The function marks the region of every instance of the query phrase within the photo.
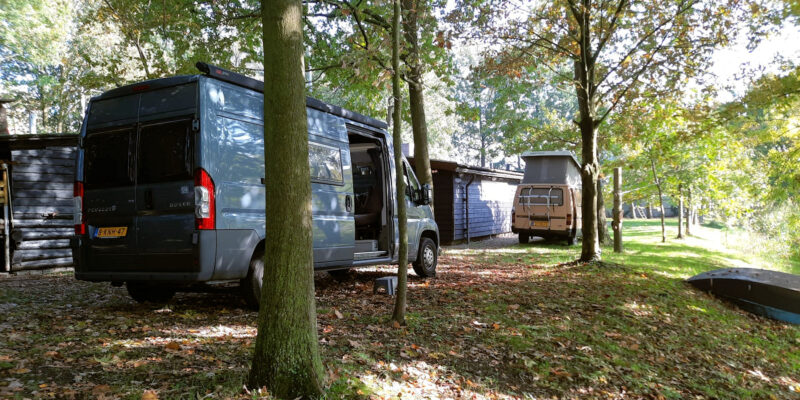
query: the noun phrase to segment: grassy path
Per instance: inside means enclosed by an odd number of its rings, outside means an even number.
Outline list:
[[[624,256],[605,251],[606,266],[564,265],[578,255],[579,247],[536,243],[488,249],[448,250],[442,258],[439,276],[432,280],[410,279],[409,327],[398,330],[387,325],[393,299],[372,293],[372,279],[393,272],[390,268],[363,269],[343,283],[321,276],[316,281],[321,346],[330,384],[329,398],[669,398],[800,398],[800,328],[753,316],[691,288],[682,280],[700,271],[754,261],[754,255],[733,251],[719,244],[719,231],[703,228],[695,238],[661,244],[657,221],[635,221],[625,226],[629,237]],[[181,294],[169,306],[157,310],[132,303],[122,289],[76,281],[67,275],[35,279],[9,279],[0,282],[0,397],[127,398],[136,399],[155,394],[160,398],[257,398],[257,392],[242,390],[255,332],[255,313],[246,310],[235,295]]]

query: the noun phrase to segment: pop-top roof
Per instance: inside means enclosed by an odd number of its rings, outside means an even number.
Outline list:
[[[565,150],[559,150],[557,151],[531,151],[523,153],[522,156],[523,159],[531,157],[570,157],[575,163],[579,168],[581,164],[573,152]]]

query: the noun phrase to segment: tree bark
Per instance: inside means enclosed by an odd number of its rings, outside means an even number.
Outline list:
[[[678,230],[677,239],[683,239],[683,230],[682,226],[684,217],[684,202],[683,195],[682,184],[679,184],[678,187],[679,198],[678,213]]]
[[[622,226],[623,220],[621,187],[622,183],[621,168],[619,167],[614,169],[613,198],[612,226],[614,235],[613,240],[614,252],[619,253],[623,253],[622,238]]]
[[[255,388],[266,386],[272,395],[280,398],[317,397],[322,394],[324,378],[322,362],[319,356],[313,273],[310,178],[308,164],[308,137],[306,113],[305,84],[303,73],[303,6],[300,0],[262,0],[262,22],[264,50],[264,91],[270,95],[264,97],[264,114],[265,188],[266,198],[276,200],[266,202],[265,215],[281,217],[265,218],[266,236],[263,280],[255,350],[248,384]]]
[[[592,56],[591,28],[589,15],[590,7],[587,0],[583,6],[574,10],[574,18],[577,25],[573,32],[577,40],[581,56],[574,59],[574,84],[578,101],[579,117],[577,123],[581,131],[582,153],[581,176],[582,180],[582,227],[583,237],[580,261],[591,262],[601,260],[601,250],[598,238],[597,199],[597,181],[600,168],[597,156],[597,126],[601,122],[598,118],[596,110],[597,104],[595,74],[595,60]]]
[[[631,218],[634,219],[638,219],[637,217],[636,210],[636,206],[635,202],[631,202]]]
[[[422,80],[423,82],[424,69],[419,57],[419,44],[418,19],[425,0],[402,0],[403,16],[402,20],[407,53],[406,63],[408,67],[406,74],[409,91],[409,107],[412,124],[412,129],[414,141],[414,159],[416,175],[422,184],[429,184],[433,188],[432,173],[430,163],[427,125],[425,111]]]
[[[654,181],[657,187],[659,204],[661,216],[660,215],[661,223],[662,239],[662,243],[666,242],[665,214],[664,210],[663,199],[663,194],[662,189],[661,182],[657,174],[654,160],[653,160],[651,156],[651,165]]]
[[[597,207],[598,229],[598,239],[601,244],[608,244],[610,241],[610,236],[608,231],[607,224],[604,200],[603,191],[603,185],[602,180],[598,179],[597,182]]]
[[[648,219],[652,219],[653,217],[653,209],[652,204],[653,203],[649,202],[647,204],[647,214],[646,218]]]
[[[400,40],[400,20],[401,16],[400,0],[393,0],[394,15],[392,25],[392,65],[393,71],[392,84],[394,102],[393,117],[393,143],[396,172],[396,192],[399,237],[398,274],[398,283],[392,320],[401,325],[405,325],[405,318],[407,287],[408,247],[404,170],[402,149],[401,122],[402,101],[401,96],[399,62]]]

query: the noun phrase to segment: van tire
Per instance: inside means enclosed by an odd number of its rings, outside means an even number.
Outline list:
[[[257,251],[251,259],[247,277],[241,280],[240,285],[244,299],[248,306],[254,310],[258,310],[259,306],[263,282],[264,264],[264,251]]]
[[[428,237],[421,237],[417,259],[412,264],[414,270],[417,275],[421,277],[435,277],[438,260],[438,250],[434,241]]]
[[[519,232],[519,243],[521,244],[525,244],[529,243],[529,241],[530,237],[528,233]]]
[[[126,282],[126,288],[130,296],[138,303],[149,303],[159,305],[164,305],[172,299],[176,292],[177,291],[173,288],[165,286],[152,285],[144,283],[130,282]]]
[[[352,276],[351,272],[352,272],[350,268],[343,268],[345,269],[327,270],[328,274],[335,280],[338,282],[344,282],[349,280]]]

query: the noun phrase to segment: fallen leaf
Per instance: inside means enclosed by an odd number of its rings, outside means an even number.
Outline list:
[[[20,368],[18,369],[12,369],[8,371],[12,374],[25,374],[30,372],[32,370],[25,368]]]
[[[336,309],[334,309],[334,313],[338,320],[339,319],[343,319],[344,317],[342,313]]]
[[[156,391],[152,390],[145,390],[142,395],[141,399],[144,400],[158,400],[158,396]]]
[[[104,385],[97,385],[92,388],[91,393],[96,396],[100,396],[110,392],[112,388],[108,385],[102,384]]]
[[[168,342],[165,347],[170,350],[180,350],[181,346],[176,342]]]

